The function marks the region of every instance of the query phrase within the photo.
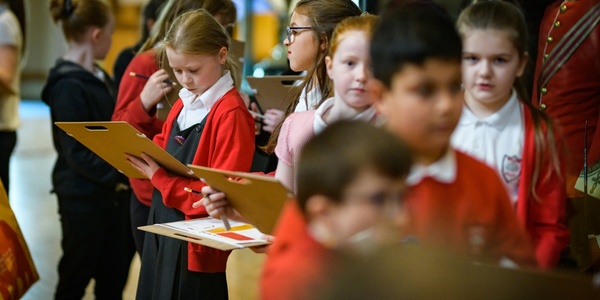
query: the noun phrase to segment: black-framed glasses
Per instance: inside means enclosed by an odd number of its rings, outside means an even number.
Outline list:
[[[297,31],[301,30],[305,30],[312,29],[312,27],[308,26],[295,26],[289,27],[289,25],[286,29],[287,40],[289,44],[293,43],[297,34],[300,33]]]

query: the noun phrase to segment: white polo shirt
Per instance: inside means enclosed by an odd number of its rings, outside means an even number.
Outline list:
[[[481,119],[474,115],[465,104],[460,120],[453,134],[451,142],[453,147],[481,160],[497,170],[508,191],[513,204],[517,202],[523,149],[524,145],[524,123],[523,106],[519,101],[515,91],[513,90],[511,97],[497,112],[485,118]]]

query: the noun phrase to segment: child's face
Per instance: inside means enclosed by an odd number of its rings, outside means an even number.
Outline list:
[[[223,47],[217,55],[191,54],[187,54],[176,51],[168,46],[166,52],[169,63],[179,83],[195,95],[201,95],[213,85],[222,75],[223,70],[222,66],[226,62],[227,56],[227,49]]]
[[[499,109],[509,99],[515,79],[523,74],[526,63],[526,55],[519,53],[509,38],[508,33],[502,30],[488,29],[467,29],[463,41],[463,58],[462,63],[463,81],[467,103],[471,101],[476,101],[480,104],[485,105],[495,110]]]
[[[336,101],[340,99],[349,106],[355,109],[364,109],[372,104],[372,99],[366,94],[365,85],[370,76],[369,40],[363,31],[353,30],[344,33],[341,41],[338,45],[336,49],[333,57],[326,57],[327,72],[334,84]]]
[[[290,64],[290,68],[294,71],[299,72],[309,70],[314,65],[318,52],[324,50],[320,50],[320,43],[313,33],[312,29],[292,29],[291,32],[293,42],[291,44],[286,37],[284,40],[284,44],[288,50],[287,54]],[[310,23],[308,17],[294,11],[292,14],[289,27],[310,27]]]
[[[412,150],[417,162],[425,164],[430,164],[441,158],[448,149],[451,135],[457,124],[461,113],[463,98],[463,93],[460,86],[461,82],[461,71],[459,62],[436,59],[432,58],[425,61],[422,65],[408,64],[392,77],[391,85],[389,89],[380,84],[375,85],[382,90],[376,101],[378,111],[387,119],[386,128],[404,140]]]
[[[342,202],[338,203],[328,201],[326,213],[320,215],[317,222],[322,222],[329,229],[329,234],[335,237],[337,245],[351,244],[356,241],[360,233],[365,233],[382,225],[402,226],[405,221],[404,210],[402,204],[403,196],[405,189],[405,178],[391,178],[380,174],[370,169],[366,169],[357,174],[356,178],[344,190]],[[368,232],[367,237],[371,236],[374,232]]]

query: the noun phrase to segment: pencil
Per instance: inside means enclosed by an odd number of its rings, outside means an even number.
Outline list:
[[[228,220],[226,215],[221,213],[220,218],[224,225],[226,231],[229,231],[231,228]],[[194,190],[188,187],[184,187],[184,191],[189,192],[195,194],[202,195],[202,193],[200,191]],[[207,197],[209,196],[211,195],[207,195]]]
[[[265,117],[264,115],[257,113],[251,110],[249,110],[250,114],[254,117],[256,117],[264,119]]]
[[[129,75],[133,77],[143,78],[145,79],[149,79],[149,76],[135,73],[136,72],[130,72]],[[178,84],[174,82],[169,80],[164,80],[163,82],[169,85],[176,85]]]

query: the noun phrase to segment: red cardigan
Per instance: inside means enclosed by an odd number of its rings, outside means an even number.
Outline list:
[[[267,249],[267,256],[260,279],[260,299],[267,300],[290,299],[309,299],[314,298],[315,293],[326,287],[332,268],[336,261],[336,257],[333,251],[326,248],[312,238],[307,229],[308,225],[295,200],[289,200],[283,209],[276,229],[274,234],[276,238],[274,243]]]
[[[523,266],[532,266],[536,264],[532,247],[526,233],[517,220],[504,186],[495,171],[483,163],[461,152],[455,150],[456,158],[456,177],[453,183],[442,183],[430,177],[426,177],[419,183],[411,188],[406,199],[406,204],[409,214],[409,224],[406,232],[408,236],[414,236],[422,243],[472,257],[476,260],[481,260],[497,263],[502,257],[506,257]]]
[[[566,198],[564,165],[561,164],[562,175],[553,170],[549,155],[545,155],[535,189],[538,199],[533,198],[530,192],[530,187],[534,170],[535,156],[534,133],[534,126],[530,110],[525,106],[524,115],[525,131],[524,148],[522,158],[518,198],[516,206],[517,218],[527,231],[533,243],[538,264],[541,268],[551,268],[557,265],[561,252],[569,243],[570,234],[566,224]],[[554,134],[558,145],[560,141],[558,134]],[[559,153],[561,149],[557,146]]]
[[[119,88],[115,109],[112,118],[113,121],[125,121],[130,124],[150,139],[152,139],[156,134],[160,133],[164,123],[165,122],[155,116],[155,110],[149,115],[143,108],[140,95],[147,80],[129,76],[130,71],[139,74],[150,75],[159,70],[154,51],[149,50],[135,56],[126,69]],[[130,183],[135,194],[139,201],[149,207],[152,201],[153,186],[149,180],[145,179],[130,178]]]
[[[254,121],[236,89],[232,89],[213,105],[209,113],[192,164],[226,170],[249,172],[254,152]],[[153,175],[151,182],[161,192],[165,206],[179,210],[189,219],[208,216],[204,207],[193,208],[192,204],[201,198],[197,195],[183,191],[186,186],[199,191],[204,185],[199,179],[170,176],[165,169],[161,168]],[[229,252],[222,251],[192,243],[188,243],[188,270],[199,272],[224,272]],[[162,132],[154,137],[154,142],[165,149],[173,124],[183,107],[183,103],[180,98],[174,104],[163,127]]]

